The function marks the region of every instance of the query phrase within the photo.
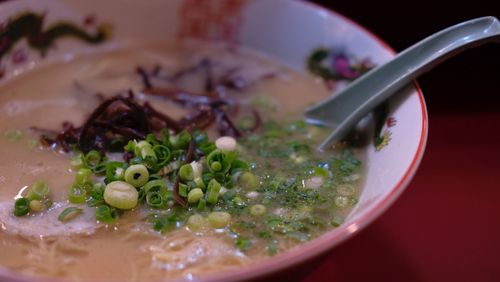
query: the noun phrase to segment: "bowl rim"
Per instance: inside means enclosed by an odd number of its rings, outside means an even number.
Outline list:
[[[413,85],[418,97],[422,115],[421,130],[417,149],[408,167],[405,172],[388,194],[366,213],[362,215],[347,226],[340,227],[334,231],[327,232],[321,236],[299,246],[287,251],[259,262],[237,269],[230,270],[218,273],[209,273],[201,278],[195,278],[196,281],[202,281],[206,282],[217,281],[236,281],[249,280],[267,276],[300,264],[329,251],[336,246],[352,237],[371,223],[390,207],[395,200],[399,197],[406,188],[415,174],[423,157],[428,137],[428,114],[426,105],[423,94],[418,82],[414,81]],[[389,53],[393,56],[397,53],[393,48],[371,31],[355,21],[338,12],[334,9],[326,8],[318,4],[303,0],[298,1],[290,1],[290,3],[301,5],[305,8],[324,13],[331,17],[339,18],[343,21],[367,35]],[[0,266],[0,278],[8,281],[17,282],[50,281],[57,281],[56,279],[36,278],[21,275]],[[179,281],[185,281],[186,278],[180,278]]]

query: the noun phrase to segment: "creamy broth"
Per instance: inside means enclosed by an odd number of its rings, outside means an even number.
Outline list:
[[[163,45],[148,46],[86,57],[41,68],[23,75],[0,88],[0,133],[8,135],[18,129],[23,134],[12,140],[1,138],[2,157],[0,161],[0,249],[0,265],[19,272],[37,276],[60,277],[77,281],[144,281],[148,279],[189,278],[204,273],[243,266],[269,257],[265,240],[255,239],[251,248],[243,249],[235,247],[234,236],[222,229],[205,229],[201,232],[195,232],[184,226],[163,233],[155,232],[145,220],[150,210],[141,206],[123,213],[115,224],[107,225],[96,222],[94,209],[81,204],[83,215],[66,223],[59,222],[56,217],[67,205],[68,189],[76,178],[69,165],[71,154],[65,154],[36,144],[40,134],[31,127],[57,130],[65,120],[79,126],[99,103],[96,93],[108,98],[131,88],[139,101],[150,101],[156,109],[175,118],[181,117],[186,111],[161,98],[142,95],[143,84],[135,69],[139,65],[149,69],[161,64],[163,74],[170,74],[189,66],[205,57],[214,58],[214,70],[237,68],[248,81],[256,81],[240,92],[226,92],[244,103],[253,103],[261,112],[263,119],[271,118],[278,121],[299,120],[304,106],[326,97],[328,93],[324,86],[308,76],[253,53],[196,45]],[[17,217],[12,214],[14,198],[39,179],[48,183],[54,205],[47,211]],[[196,76],[177,81],[179,87],[197,92],[202,86],[201,80]],[[278,241],[276,248],[281,252],[306,240],[289,238]],[[354,201],[358,193],[357,174],[350,180],[357,189],[342,201]],[[270,202],[268,206],[278,216],[288,210]],[[349,207],[336,210],[336,217],[343,218],[353,206],[350,202]],[[234,221],[250,219],[249,215],[233,216]],[[323,133],[319,133],[317,137],[310,139],[312,149]],[[269,161],[268,166],[275,170],[280,162]],[[256,173],[265,173],[267,168],[260,166],[255,169]],[[252,139],[241,141],[252,149]],[[217,137],[215,130],[208,130],[212,139]],[[272,78],[256,80],[270,73]],[[316,231],[309,239],[321,235]],[[260,162],[263,157],[256,157],[254,161]],[[329,230],[327,226],[317,230]],[[251,202],[252,196],[245,200]]]

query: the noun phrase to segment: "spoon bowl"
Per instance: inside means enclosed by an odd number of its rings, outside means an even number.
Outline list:
[[[306,109],[304,113],[307,121],[311,123],[334,127],[334,131],[320,144],[319,150],[323,150],[346,135],[364,116],[405,86],[422,74],[444,61],[466,50],[488,42],[500,42],[500,22],[494,17],[482,17],[461,23],[438,32],[417,43],[400,53],[392,60],[370,71],[354,82],[342,91],[324,101]]]

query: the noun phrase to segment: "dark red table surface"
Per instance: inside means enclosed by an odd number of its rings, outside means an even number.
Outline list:
[[[334,249],[322,260],[309,267],[305,281],[500,281],[500,44],[491,44],[468,51],[436,68],[418,80],[423,90],[429,110],[429,134],[426,152],[415,178],[395,204],[372,224],[351,239]],[[390,3],[386,1],[372,1],[362,5],[356,1],[325,1],[321,3],[353,19],[371,30],[399,51],[437,30],[464,20],[486,15],[500,16],[500,8],[496,8],[493,1],[467,1],[465,5],[455,1],[442,2],[424,0],[417,2]]]

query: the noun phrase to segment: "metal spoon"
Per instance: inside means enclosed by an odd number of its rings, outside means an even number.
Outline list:
[[[342,138],[367,114],[385,100],[419,76],[445,60],[467,49],[489,42],[495,41],[500,42],[500,22],[494,17],[482,17],[461,23],[438,32],[413,45],[400,53],[392,60],[370,71],[352,83],[342,91],[322,102],[306,109],[304,113],[307,121],[311,123],[334,127],[334,131],[320,144],[319,150],[323,150],[335,141]]]

